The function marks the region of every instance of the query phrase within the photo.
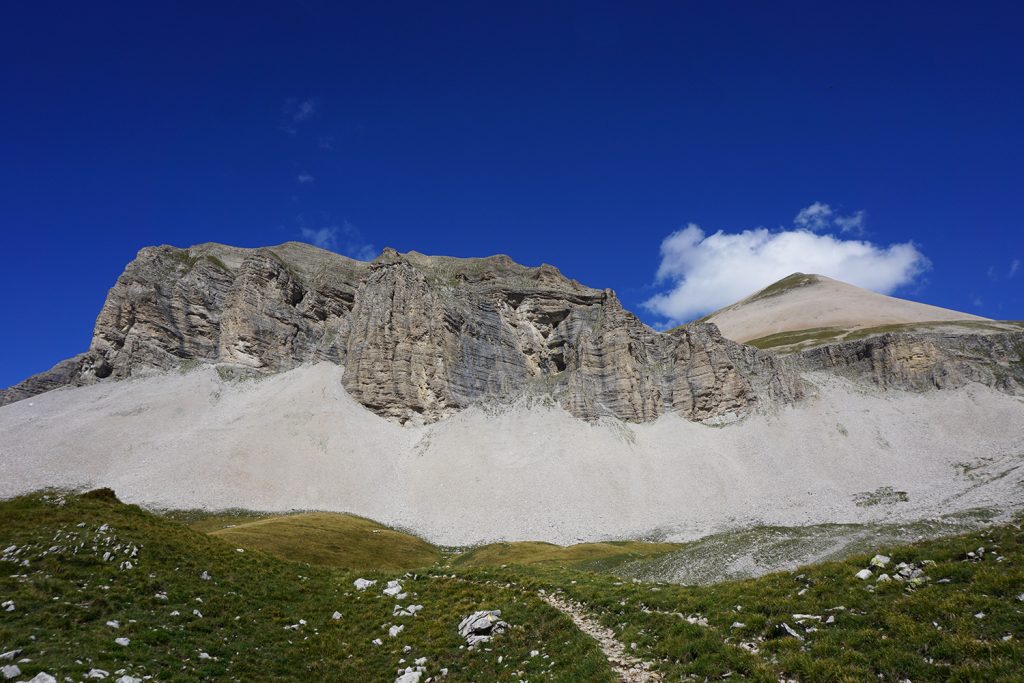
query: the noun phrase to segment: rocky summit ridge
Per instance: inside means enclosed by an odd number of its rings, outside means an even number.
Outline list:
[[[1024,332],[999,335],[889,335],[825,347],[785,358],[723,338],[715,324],[694,323],[659,333],[625,310],[611,289],[594,289],[567,278],[552,266],[525,267],[502,255],[483,258],[451,258],[385,249],[373,262],[358,261],[302,243],[291,242],[273,247],[246,249],[208,243],[185,249],[163,246],[143,248],[120,276],[101,308],[89,350],[0,393],[0,406],[60,387],[83,385],[214,363],[225,378],[281,373],[304,364],[325,361],[344,366],[343,386],[361,405],[390,420],[414,424],[431,423],[476,402],[531,394],[555,401],[576,417],[591,420],[605,416],[642,423],[670,412],[692,421],[726,422],[763,409],[800,400],[804,394],[803,371],[829,371],[886,388],[921,390],[980,382],[1009,393],[1024,393]]]

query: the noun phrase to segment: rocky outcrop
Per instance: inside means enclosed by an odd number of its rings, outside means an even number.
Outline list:
[[[979,383],[1010,394],[1024,394],[1024,331],[993,334],[886,334],[861,340],[829,345],[804,351],[793,358],[796,369],[804,371],[828,371],[856,380],[867,381],[881,388],[915,391],[955,388],[971,383]]]
[[[527,393],[548,395],[583,420],[609,416],[630,421],[649,421],[669,412],[694,420],[729,420],[766,405],[799,399],[802,388],[797,373],[771,355],[724,339],[714,325],[692,325],[659,334],[624,309],[611,290],[595,290],[568,279],[551,266],[523,267],[503,255],[474,260],[385,251],[372,262],[357,261],[303,244],[290,243],[273,248],[241,249],[206,243],[186,250],[166,246],[143,249],[113,286],[99,315],[89,351],[2,393],[0,404],[52,389],[212,363],[231,374],[280,372],[308,362],[327,361],[345,365],[344,384],[353,397],[375,413],[400,422],[428,423],[481,400],[505,399]]]

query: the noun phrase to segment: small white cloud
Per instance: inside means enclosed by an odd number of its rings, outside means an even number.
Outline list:
[[[281,128],[290,135],[297,135],[298,125],[311,119],[317,115],[318,111],[318,102],[313,98],[302,100],[291,98],[286,100],[283,107],[284,121]]]
[[[1021,265],[1021,260],[1017,258],[1012,260],[1007,276],[1007,278],[1012,278],[1020,271]]]
[[[305,121],[316,115],[317,111],[317,101],[313,99],[300,100],[291,99],[286,102],[285,112],[293,122],[298,123]]]
[[[840,230],[844,234],[862,235],[864,232],[865,212],[862,209],[849,216],[836,216],[833,222]]]
[[[863,234],[865,225],[865,212],[861,210],[849,215],[843,215],[836,213],[830,205],[820,202],[816,202],[798,212],[793,222],[796,228],[817,232],[823,232],[838,228],[839,232],[857,235]]]
[[[313,245],[328,250],[335,251],[337,248],[338,227],[334,226],[315,229],[302,227],[300,233],[303,239]]]
[[[297,181],[301,184],[305,184],[314,182],[314,178],[309,172],[303,171],[296,177]]]
[[[824,230],[828,228],[833,214],[831,207],[827,204],[816,202],[811,205],[801,210],[794,219],[794,224],[799,228],[807,230],[818,231]]]
[[[374,245],[366,240],[359,229],[345,220],[341,225],[333,225],[317,228],[311,228],[304,225],[300,226],[300,234],[303,240],[317,247],[345,255],[355,259],[366,261],[371,260],[376,257],[378,251]],[[300,217],[298,222],[302,223],[304,218]]]
[[[643,304],[645,308],[663,317],[671,324],[681,323],[739,300],[778,280],[795,272],[820,274],[885,294],[912,282],[931,265],[923,254],[910,242],[884,246],[861,240],[844,239],[831,235],[816,234],[808,229],[772,231],[761,227],[736,233],[717,232],[708,236],[698,225],[691,224],[667,237],[661,245],[661,260],[657,274],[657,282],[671,285],[668,290],[649,299]],[[805,217],[808,225],[826,213],[817,209]]]

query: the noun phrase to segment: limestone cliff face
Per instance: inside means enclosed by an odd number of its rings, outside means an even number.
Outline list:
[[[979,383],[1010,394],[1024,394],[1024,331],[993,334],[886,334],[861,340],[830,345],[801,352],[794,360],[795,367],[803,371],[823,370],[870,383],[882,388],[916,391],[955,388],[971,383]]]
[[[591,289],[566,278],[551,266],[523,267],[502,256],[479,259],[456,259],[387,250],[372,263],[357,261],[303,244],[290,243],[273,248],[244,249],[208,244],[185,250],[165,246],[143,249],[112,288],[98,318],[89,351],[0,394],[0,405],[61,386],[72,386],[215,362],[227,374],[274,373],[308,362],[327,361],[345,365],[344,384],[353,397],[375,413],[400,422],[431,422],[477,401],[543,392],[583,420],[611,416],[630,421],[650,421],[669,411],[693,420],[724,420],[743,416],[760,406],[796,400],[802,395],[798,372],[771,355],[724,339],[713,325],[692,325],[667,333],[656,332],[623,309],[612,291]]]

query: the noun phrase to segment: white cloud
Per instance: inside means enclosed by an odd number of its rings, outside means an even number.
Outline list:
[[[315,179],[309,172],[303,171],[296,178],[299,183],[302,184],[312,183]]]
[[[862,210],[847,216],[836,216],[832,222],[840,229],[842,233],[850,233],[856,235],[862,235],[864,231],[865,212]]]
[[[338,228],[335,226],[316,229],[301,227],[301,235],[304,240],[315,246],[325,249],[333,251],[337,250]]]
[[[794,224],[798,227],[802,229],[817,231],[827,229],[833,215],[833,211],[829,205],[820,202],[816,202],[801,210],[794,219]]]
[[[643,306],[666,319],[667,324],[678,324],[735,302],[784,277],[796,272],[820,274],[882,293],[888,293],[911,282],[929,266],[928,259],[910,242],[884,246],[861,240],[845,239],[804,229],[772,231],[761,227],[736,233],[717,232],[708,236],[698,225],[692,224],[666,237],[661,246],[661,261],[657,274],[658,282],[670,285],[669,290],[650,298]],[[798,226],[813,225],[815,220],[832,214],[819,208],[797,217]]]
[[[301,224],[305,221],[300,217],[300,235],[303,240],[318,247],[364,261],[371,260],[377,256],[378,251],[374,245],[366,240],[358,228],[346,221],[339,225],[331,225],[319,228],[311,228]]]
[[[860,235],[864,233],[865,212],[861,210],[849,215],[843,215],[836,213],[830,205],[820,202],[816,202],[798,212],[793,222],[797,228],[816,232],[822,232],[837,228],[840,232]]]
[[[1021,267],[1021,263],[1020,259],[1016,258],[1012,260],[1007,276],[1007,278],[1011,278],[1015,276],[1019,271]]]
[[[317,112],[317,103],[315,99],[298,100],[294,99],[288,99],[285,104],[285,114],[295,123],[299,123],[307,120],[313,117]]]
[[[311,99],[300,100],[293,98],[286,100],[283,107],[284,121],[281,129],[290,135],[297,135],[297,126],[315,117],[318,113],[318,105],[317,100],[310,98]]]

